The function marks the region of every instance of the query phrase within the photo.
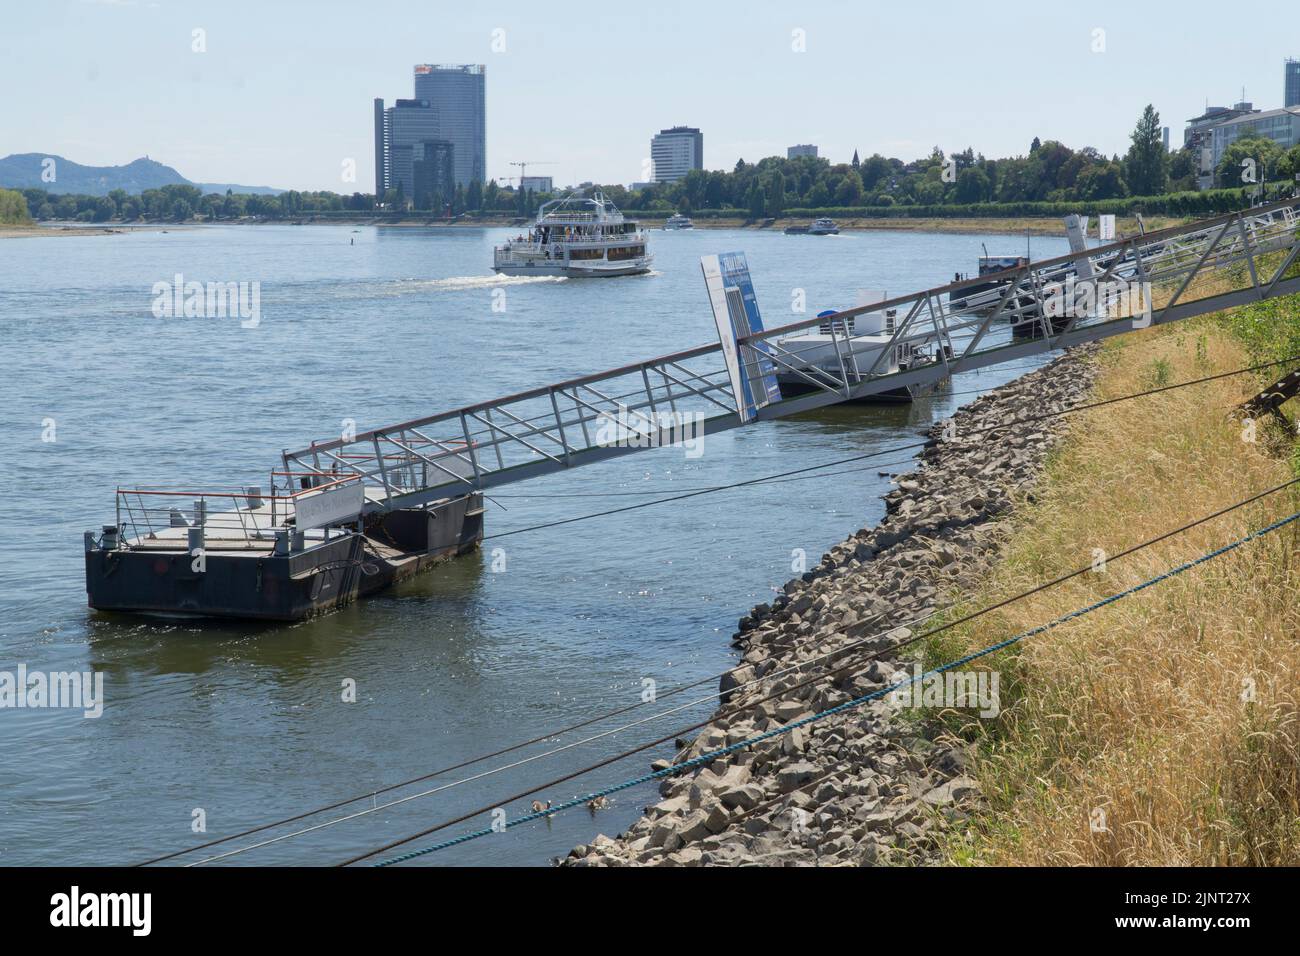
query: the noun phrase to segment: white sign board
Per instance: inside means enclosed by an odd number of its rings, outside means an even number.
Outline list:
[[[352,481],[314,493],[301,495],[295,498],[296,528],[301,531],[351,520],[359,515],[365,503],[364,487],[361,481]]]
[[[725,290],[723,284],[719,258],[716,254],[701,257],[702,269],[723,352],[725,363],[734,394],[737,398],[737,409],[743,422],[748,419],[743,401],[737,345],[730,322]]]
[[[1112,214],[1104,214],[1099,217],[1099,240],[1103,242],[1110,242],[1116,240],[1116,216]]]
[[[753,420],[758,410],[782,398],[767,343],[760,341],[741,345],[738,340],[763,331],[763,324],[744,253],[732,252],[701,257],[701,264],[723,351],[740,420],[746,422]]]

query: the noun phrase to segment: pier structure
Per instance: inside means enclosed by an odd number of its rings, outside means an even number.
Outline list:
[[[742,255],[705,256],[702,267],[720,337],[712,343],[390,425],[285,450],[266,497],[255,487],[204,494],[141,489],[119,490],[116,524],[86,535],[87,587],[96,608],[295,619],[352,601],[435,562],[474,549],[481,538],[484,491],[655,447],[703,440],[710,434],[842,402],[935,383],[958,373],[1019,361],[1062,348],[1300,291],[1300,199],[1290,199],[1197,222],[1144,234],[1007,270],[764,330]],[[798,333],[817,329],[829,333],[836,360],[811,364],[783,340],[799,341]],[[802,383],[799,395],[784,396],[776,383],[777,373]],[[867,346],[854,325],[886,330]]]

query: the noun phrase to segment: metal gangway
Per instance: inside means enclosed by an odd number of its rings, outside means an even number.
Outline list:
[[[681,441],[686,430],[697,437],[904,387],[932,385],[950,376],[1300,290],[1298,197],[1131,238],[979,277],[766,330],[745,328],[742,289],[715,282],[710,291],[715,313],[729,308],[734,332],[713,343],[284,452],[283,472],[335,481],[345,476],[361,480],[366,511],[413,507]],[[828,325],[838,361],[835,368],[812,367],[780,340]],[[849,320],[867,313],[891,313],[888,348],[863,347]],[[783,399],[761,383],[775,370],[806,382],[806,393]],[[997,281],[993,292],[963,299],[965,288]],[[1082,292],[1095,304],[1086,309],[1060,308]],[[903,354],[914,360],[896,368],[887,357]],[[1019,330],[1019,337],[994,333],[1003,323]]]

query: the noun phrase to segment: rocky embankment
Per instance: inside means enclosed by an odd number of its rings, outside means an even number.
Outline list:
[[[1000,527],[1016,502],[1029,491],[1068,425],[1068,416],[1027,423],[991,435],[985,430],[1086,402],[1095,377],[1091,347],[1083,347],[966,405],[949,421],[935,425],[915,470],[896,479],[896,489],[885,496],[887,514],[876,528],[861,530],[828,552],[817,567],[789,583],[771,604],[760,604],[742,619],[734,642],[743,652],[740,666],[722,678],[723,702],[709,725],[692,741],[680,741],[676,764],[879,690],[911,674],[915,647],[901,648],[926,618],[973,590],[999,555]],[[662,800],[615,840],[602,835],[573,850],[563,865],[860,865],[922,863],[933,860],[944,829],[979,808],[979,788],[965,772],[971,757],[960,741],[940,736],[930,740],[918,716],[882,699],[780,735],[661,782]]]

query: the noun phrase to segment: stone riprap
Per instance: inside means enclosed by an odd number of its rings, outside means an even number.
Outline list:
[[[723,676],[721,706],[708,726],[681,747],[672,763],[682,762],[865,695],[911,676],[917,645],[900,648],[934,614],[974,591],[999,555],[1005,521],[1016,503],[1025,499],[1068,427],[1068,415],[1024,423],[1023,419],[1073,408],[1087,400],[1095,380],[1094,347],[1085,346],[977,399],[933,427],[915,470],[897,477],[881,522],[834,546],[814,569],[789,582],[771,604],[759,604],[740,620],[734,642],[743,655],[739,667]],[[945,828],[979,809],[981,794],[968,772],[972,755],[961,741],[945,735],[893,701],[881,699],[789,732],[661,781],[659,801],[617,839],[602,835],[572,851],[564,866],[810,865],[910,864],[934,861]],[[989,435],[987,428],[1021,423]]]

